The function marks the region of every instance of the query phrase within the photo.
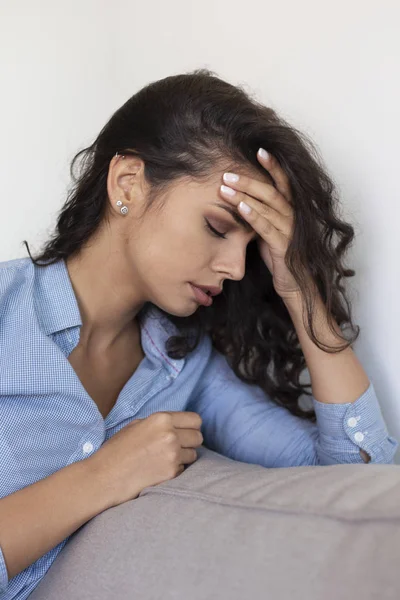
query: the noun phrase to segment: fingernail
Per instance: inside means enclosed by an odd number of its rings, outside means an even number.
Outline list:
[[[243,213],[248,214],[252,211],[251,207],[244,202],[242,200],[239,204],[239,208]]]
[[[269,153],[263,148],[259,148],[258,152],[261,157],[265,159],[268,159],[269,157]]]
[[[236,191],[231,188],[227,187],[228,186],[221,185],[221,191],[227,194],[232,196],[236,194]]]
[[[236,182],[239,180],[239,176],[237,174],[231,173],[227,172],[229,173],[224,173],[223,177],[225,181],[230,182]]]

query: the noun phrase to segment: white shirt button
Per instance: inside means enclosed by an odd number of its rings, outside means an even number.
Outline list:
[[[86,442],[83,446],[83,451],[84,453],[88,453],[92,451],[93,449],[93,444],[90,442]]]
[[[354,439],[358,442],[362,442],[364,438],[364,437],[363,433],[359,432],[357,432],[356,434],[355,432]]]
[[[357,424],[357,419],[354,417],[352,417],[348,419],[347,423],[349,427],[355,427]]]

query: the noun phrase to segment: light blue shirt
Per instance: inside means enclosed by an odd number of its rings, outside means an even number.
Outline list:
[[[135,418],[144,418],[157,411],[195,411],[203,418],[202,431],[205,446],[233,459],[272,468],[306,465],[330,465],[338,463],[365,463],[360,455],[361,447],[371,456],[371,463],[392,463],[398,444],[388,433],[372,383],[354,403],[324,404],[312,399],[317,416],[317,424],[292,415],[287,409],[278,406],[257,386],[244,383],[235,375],[224,357],[213,348],[209,336],[204,336],[196,349],[184,359],[169,359],[164,344],[178,330],[155,306],[140,325],[142,346],[145,356],[118,396],[116,403],[105,419],[83,386],[67,358],[78,343],[82,322],[77,302],[64,260],[44,268],[35,266],[28,257],[0,263],[0,499],[96,452],[104,442]],[[5,600],[27,598],[45,574],[70,536],[9,581],[2,550],[0,530],[0,599]]]

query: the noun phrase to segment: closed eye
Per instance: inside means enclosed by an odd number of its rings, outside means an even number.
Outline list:
[[[206,225],[207,229],[211,231],[214,236],[221,238],[226,239],[226,235],[218,231],[213,227],[211,225],[207,219],[205,218]]]

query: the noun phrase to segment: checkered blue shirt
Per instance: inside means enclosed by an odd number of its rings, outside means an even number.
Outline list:
[[[194,411],[201,415],[204,444],[211,449],[236,460],[272,468],[306,465],[332,465],[338,463],[364,463],[360,453],[362,447],[371,457],[371,463],[392,463],[399,443],[388,433],[372,383],[354,403],[324,404],[312,399],[317,416],[317,424],[292,416],[288,410],[273,403],[259,387],[242,382],[231,370],[225,358],[214,349],[208,336],[204,337],[194,352],[179,360],[168,358],[165,348],[166,340],[178,330],[156,307],[140,324],[142,345],[145,357],[121,391],[115,405],[104,420],[94,401],[85,390],[67,358],[79,341],[81,317],[64,260],[44,268],[36,267],[28,257],[0,263],[0,498],[38,481],[74,462],[83,460],[98,450],[104,442],[135,418],[144,418],[157,411]],[[34,563],[9,580],[2,550],[0,530],[0,600],[26,599],[43,577],[69,538],[62,541]]]

